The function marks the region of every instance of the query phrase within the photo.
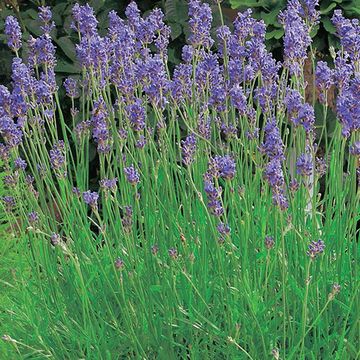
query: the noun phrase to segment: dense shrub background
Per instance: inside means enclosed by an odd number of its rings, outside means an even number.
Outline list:
[[[6,46],[3,33],[4,21],[6,16],[15,14],[21,21],[25,39],[31,34],[37,37],[40,33],[36,10],[39,5],[48,5],[52,7],[56,29],[53,36],[59,51],[60,58],[56,69],[58,76],[62,77],[79,73],[72,36],[74,36],[69,27],[71,22],[71,9],[76,1],[72,0],[57,1],[53,0],[34,0],[30,1],[6,0],[0,0],[0,83],[8,83],[10,74],[11,52]],[[226,0],[221,2],[225,17],[225,21],[229,26],[238,12],[251,7],[255,18],[264,20],[268,28],[267,37],[268,45],[275,53],[276,57],[281,58],[281,38],[284,32],[277,20],[278,13],[286,7],[286,0]],[[188,15],[187,0],[163,0],[159,1],[145,0],[140,0],[136,2],[144,14],[155,7],[161,7],[165,14],[167,23],[171,26],[172,31],[169,58],[170,63],[175,64],[179,63],[180,50],[188,35],[189,30],[187,25]],[[338,8],[343,10],[345,16],[350,17],[360,16],[359,0],[320,0],[321,23],[313,31],[313,46],[326,56],[330,46],[337,48],[339,44],[335,35],[335,29],[330,20],[332,12]],[[106,28],[108,23],[107,15],[110,10],[116,10],[121,16],[128,4],[129,0],[103,0],[97,1],[93,0],[88,2],[95,10],[99,20],[100,32]],[[213,6],[213,28],[219,27],[220,21],[215,0],[207,1]],[[86,1],[77,1],[82,4]]]

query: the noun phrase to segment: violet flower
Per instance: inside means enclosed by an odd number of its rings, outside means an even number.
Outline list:
[[[4,32],[7,37],[7,43],[10,49],[16,52],[21,48],[22,44],[21,37],[22,39],[22,34],[20,26],[17,19],[13,16],[8,16],[5,21],[5,28]]]
[[[190,134],[186,139],[181,141],[182,159],[183,164],[187,166],[194,162],[194,159],[196,151],[196,144],[197,142],[196,137],[194,134]]]
[[[296,164],[297,169],[297,173],[302,176],[311,176],[311,175],[313,172],[314,162],[311,154],[309,153],[302,153],[298,158]]]
[[[130,184],[134,186],[138,184],[140,181],[140,176],[138,172],[135,168],[133,164],[131,166],[124,168],[124,172],[127,178],[127,180]]]
[[[313,241],[309,244],[307,254],[313,261],[316,257],[324,252],[325,246],[324,242],[320,239],[317,241]]]
[[[92,192],[89,190],[85,192],[83,192],[83,199],[85,203],[86,204],[90,206],[94,211],[97,211],[98,205],[98,200],[99,196],[97,192]]]
[[[210,34],[212,19],[212,12],[209,4],[205,3],[202,4],[199,0],[189,0],[189,24],[190,30],[189,43],[195,47],[202,46],[206,48],[210,48],[213,44],[213,41]]]

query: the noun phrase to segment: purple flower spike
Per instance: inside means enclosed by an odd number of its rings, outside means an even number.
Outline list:
[[[360,141],[356,141],[349,147],[349,151],[351,155],[356,156],[360,156]]]
[[[231,156],[227,155],[221,158],[220,167],[220,176],[225,179],[228,180],[230,180],[234,178],[236,171],[236,165],[234,160]]]
[[[53,246],[54,246],[58,245],[61,241],[61,236],[59,234],[55,233],[53,233],[50,238],[50,241]]]
[[[320,61],[317,64],[315,78],[316,76],[316,85],[320,93],[320,98],[319,98],[321,103],[325,103],[325,94],[330,88],[333,83],[333,70],[331,70],[328,66],[326,62]]]
[[[247,111],[247,100],[241,87],[237,84],[230,90],[231,104],[239,111],[240,115],[245,115]]]
[[[308,248],[307,255],[313,260],[320,254],[324,252],[325,246],[324,242],[320,239],[317,241],[313,241],[309,244]]]
[[[225,236],[229,235],[231,230],[228,224],[226,224],[222,222],[221,222],[217,225],[217,229],[220,235],[221,236]]]
[[[25,170],[27,166],[27,162],[19,157],[14,160],[14,164],[15,170],[23,170],[23,171]]]
[[[182,149],[182,160],[183,164],[188,166],[192,163],[193,163],[196,150],[196,146],[197,140],[196,142],[196,137],[193,133],[186,138],[186,139],[181,141]]]
[[[212,181],[205,180],[204,186],[204,190],[206,194],[208,199],[208,203],[207,205],[211,214],[217,217],[220,217],[224,212],[224,210],[222,206],[221,199],[222,187],[216,188],[214,185]]]
[[[208,167],[208,172],[207,172],[211,177],[216,178],[221,177],[227,180],[231,180],[235,176],[236,170],[236,165],[234,160],[231,156],[227,155],[223,156],[216,156],[210,159]]]
[[[155,244],[151,246],[151,251],[154,256],[156,256],[159,250],[159,248],[157,244]]]
[[[38,222],[39,220],[39,216],[37,212],[35,211],[28,213],[28,220],[30,224],[34,224]]]
[[[212,12],[209,4],[205,3],[201,4],[200,0],[189,0],[189,25],[191,33],[189,39],[189,43],[195,47],[198,46],[202,46],[206,48],[210,48],[214,42],[211,37],[210,33],[212,20]]]
[[[77,82],[75,79],[68,77],[70,78],[65,79],[64,84],[65,89],[66,91],[66,95],[73,98],[78,97],[79,95],[77,87]]]
[[[45,34],[49,34],[54,27],[55,27],[55,24],[52,20],[51,22],[52,17],[52,13],[50,7],[48,6],[43,6],[39,7],[39,18],[44,24],[45,25],[41,26],[41,29]]]
[[[111,150],[113,141],[110,131],[108,121],[108,111],[104,101],[101,97],[99,100],[94,103],[94,108],[92,113],[91,124],[93,126],[92,135],[98,145],[97,148],[99,153],[107,153]]]
[[[308,153],[303,153],[305,154],[301,154],[297,160],[296,165],[298,174],[304,176],[311,176],[311,175],[313,171],[314,163],[312,157],[312,155]]]
[[[83,199],[85,203],[86,204],[90,206],[93,210],[97,210],[98,206],[98,200],[99,196],[97,192],[92,192],[89,190],[85,192],[83,192]]]
[[[302,125],[305,130],[306,133],[311,133],[313,130],[314,125],[315,121],[315,116],[314,109],[310,104],[306,103],[301,106],[301,107],[299,111],[298,117],[293,120],[296,126],[297,125]]]
[[[125,265],[123,260],[121,258],[117,258],[114,263],[116,269],[121,270],[124,266]]]
[[[105,191],[110,191],[115,192],[117,188],[117,183],[118,179],[116,178],[110,179],[106,178],[101,180],[100,181],[100,187]]]
[[[71,25],[71,28],[79,32],[83,36],[89,38],[97,34],[97,26],[98,22],[94,14],[93,8],[87,4],[83,6],[78,5],[80,4],[75,4],[72,10],[72,13],[74,21]]]
[[[274,238],[271,236],[266,236],[264,242],[265,247],[269,250],[273,248],[275,244]]]
[[[5,28],[4,32],[7,37],[8,41],[8,45],[10,49],[16,52],[17,51],[21,48],[22,44],[21,37],[22,39],[22,34],[20,26],[17,19],[16,18],[12,16],[8,16],[5,21]]]
[[[178,253],[176,248],[170,248],[168,251],[170,257],[175,260],[176,258],[177,260],[178,254]]]
[[[130,184],[134,186],[138,184],[140,181],[140,176],[138,172],[135,168],[134,165],[132,165],[123,169],[127,178],[127,180]]]
[[[140,99],[136,99],[134,103],[126,106],[125,109],[128,118],[131,126],[134,131],[140,131],[144,129],[145,127],[145,122],[146,112],[141,100]]]
[[[16,205],[15,198],[11,196],[5,196],[1,198],[4,204],[5,208],[7,212],[11,212],[15,207]]]
[[[132,222],[133,210],[131,206],[125,206],[123,210],[123,216],[121,220],[123,228],[126,233],[130,233],[132,228]]]

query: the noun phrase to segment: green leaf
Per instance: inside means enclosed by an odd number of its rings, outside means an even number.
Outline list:
[[[186,2],[181,0],[167,0],[165,3],[165,12],[166,20],[170,22],[183,24],[187,22],[188,16],[188,7]]]
[[[89,5],[93,8],[95,12],[97,12],[104,6],[105,2],[105,0],[91,0],[89,3]]]
[[[54,40],[56,43],[58,45],[68,58],[74,62],[76,62],[77,58],[76,57],[76,52],[74,43],[71,41],[69,37],[65,36]]]
[[[181,24],[173,22],[169,22],[169,24],[171,28],[171,39],[174,40],[179,37],[182,33],[183,32]]]
[[[268,13],[262,11],[260,14],[261,15],[260,17],[264,20],[266,24],[272,25],[276,23],[277,23],[277,18],[281,9],[281,7],[276,7],[278,8],[273,9]]]
[[[31,33],[36,36],[41,36],[42,34],[42,32],[40,28],[41,24],[39,20],[26,19],[23,21],[27,30]]]
[[[38,15],[37,11],[36,11],[33,9],[29,9],[25,11],[24,14],[30,18],[34,20],[37,20],[38,19]]]
[[[230,0],[230,1],[231,8],[235,9],[240,8],[261,7],[263,7],[264,4],[261,2],[260,3],[256,0]]]
[[[331,22],[330,18],[326,16],[322,18],[322,23],[326,31],[331,34],[335,34],[336,30],[332,23]]]
[[[334,2],[333,2],[331,3],[325,8],[320,8],[320,12],[322,15],[327,14],[338,5]]]
[[[311,30],[310,34],[311,38],[315,37],[317,34],[319,29],[319,25],[317,25]]]
[[[63,17],[65,9],[67,5],[67,3],[61,3],[56,5],[52,8],[53,18],[53,19],[56,25],[59,26],[63,24]]]
[[[266,33],[266,39],[268,40],[272,38],[274,38],[278,40],[279,39],[284,35],[284,30],[282,29],[277,29],[275,30],[274,30],[270,32]]]
[[[346,5],[342,5],[343,10],[345,10],[346,11],[348,16],[353,16],[360,15],[360,9],[359,5],[353,4],[353,2],[350,2],[352,3]]]
[[[58,73],[77,74],[80,74],[81,70],[79,66],[77,64],[73,64],[60,59],[60,61],[59,59],[55,68],[55,71]]]
[[[170,63],[176,64],[180,63],[180,59],[179,58],[176,54],[176,50],[173,48],[169,48],[168,51],[168,58]]]

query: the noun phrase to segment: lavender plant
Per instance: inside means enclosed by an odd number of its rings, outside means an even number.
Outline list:
[[[357,270],[360,209],[359,108],[359,25],[336,12],[333,19],[342,46],[331,65],[316,61],[309,34],[320,19],[315,2],[290,1],[280,20],[284,27],[284,62],[279,64],[265,48],[266,24],[251,17],[251,10],[238,14],[232,31],[224,25],[216,31],[216,40],[211,37],[212,12],[209,5],[198,0],[189,0],[190,35],[182,53],[182,62],[170,73],[167,53],[170,31],[157,8],[143,18],[135,2],[129,4],[124,19],[110,11],[108,33],[99,35],[93,9],[88,5],[74,5],[72,28],[79,38],[75,49],[83,70],[80,79],[69,78],[63,83],[72,105],[69,115],[64,114],[55,78],[56,50],[50,35],[52,24],[50,7],[39,8],[42,36],[28,38],[26,61],[21,58],[23,39],[15,17],[7,20],[5,30],[10,48],[14,51],[11,89],[0,86],[0,154],[5,168],[7,193],[2,199],[19,257],[27,259],[19,262],[13,281],[12,301],[1,314],[5,356],[102,359],[123,358],[259,359],[270,358],[357,358],[357,317],[359,286]],[[307,102],[304,63],[307,57],[311,57],[324,118],[317,119],[313,104]],[[329,142],[327,130],[328,90],[337,86],[336,110],[339,121]],[[91,146],[96,146],[96,174],[89,163]]]

